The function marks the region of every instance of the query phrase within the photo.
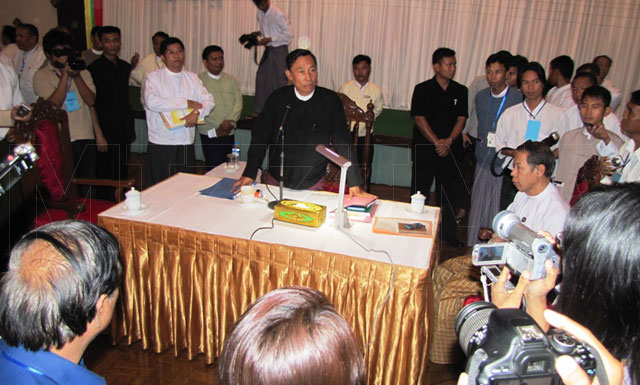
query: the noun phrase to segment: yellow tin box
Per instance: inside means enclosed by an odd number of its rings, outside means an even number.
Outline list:
[[[318,227],[322,225],[326,218],[326,207],[312,203],[292,200],[282,200],[274,207],[274,218],[278,220],[311,227]]]

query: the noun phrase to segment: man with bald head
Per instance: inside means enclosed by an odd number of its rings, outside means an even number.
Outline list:
[[[0,384],[76,384],[95,385],[104,384],[106,380],[85,368],[82,358],[84,352],[92,340],[110,324],[117,298],[121,269],[118,259],[119,246],[115,237],[104,230],[90,223],[76,220],[54,222],[31,231],[18,242],[11,253],[8,271],[0,281]]]

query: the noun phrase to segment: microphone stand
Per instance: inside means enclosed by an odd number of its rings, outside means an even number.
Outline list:
[[[274,200],[268,203],[268,207],[273,210],[278,203],[283,200],[284,176],[284,126],[287,119],[288,115],[292,108],[291,105],[286,105],[283,119],[279,128],[279,139],[281,144],[280,161],[280,170],[279,193],[279,200]]]

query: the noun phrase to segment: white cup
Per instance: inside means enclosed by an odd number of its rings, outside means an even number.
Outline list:
[[[125,205],[127,209],[128,210],[135,211],[140,210],[141,206],[141,193],[138,191],[133,187],[132,186],[131,190],[125,193]]]
[[[254,203],[255,186],[251,185],[246,185],[241,187],[241,197],[242,203]]]
[[[421,191],[417,191],[417,193],[411,196],[411,211],[414,213],[422,213],[424,209],[424,205],[426,197],[419,192]]]

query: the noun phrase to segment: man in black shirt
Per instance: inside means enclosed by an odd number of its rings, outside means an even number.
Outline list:
[[[129,100],[129,88],[128,83],[131,70],[131,65],[118,57],[121,46],[121,34],[119,28],[112,26],[103,26],[100,31],[100,39],[103,45],[103,55],[92,63],[88,68],[96,85],[96,99],[95,106],[98,117],[99,127],[96,132],[99,153],[96,172],[98,177],[113,179],[128,179],[128,167],[127,158],[130,143],[135,139],[134,121],[132,109]]]
[[[293,85],[283,87],[275,91],[269,96],[252,132],[252,139],[248,154],[247,164],[242,177],[234,184],[234,189],[253,183],[268,148],[269,148],[268,171],[263,177],[263,182],[272,184],[279,183],[280,151],[279,127],[283,119],[287,105],[291,107],[284,129],[285,145],[284,166],[284,186],[288,188],[322,190],[328,160],[314,150],[317,144],[329,145],[331,142],[338,153],[348,159],[355,161],[356,157],[355,152],[350,145],[350,136],[341,100],[335,92],[322,87],[317,87],[317,63],[315,57],[310,51],[297,49],[288,54],[286,75]],[[363,194],[360,168],[355,164],[348,169],[347,182],[351,194]]]
[[[441,235],[447,243],[455,247],[461,247],[462,243],[456,239],[456,229],[455,212],[463,186],[459,166],[463,148],[460,134],[465,124],[468,113],[467,102],[468,92],[466,87],[452,80],[456,71],[455,51],[447,48],[439,48],[433,53],[432,60],[435,76],[431,79],[419,84],[415,87],[412,99],[411,114],[414,118],[412,160],[412,192],[420,191],[428,196],[434,177],[436,181],[436,190],[441,205],[442,219]]]

